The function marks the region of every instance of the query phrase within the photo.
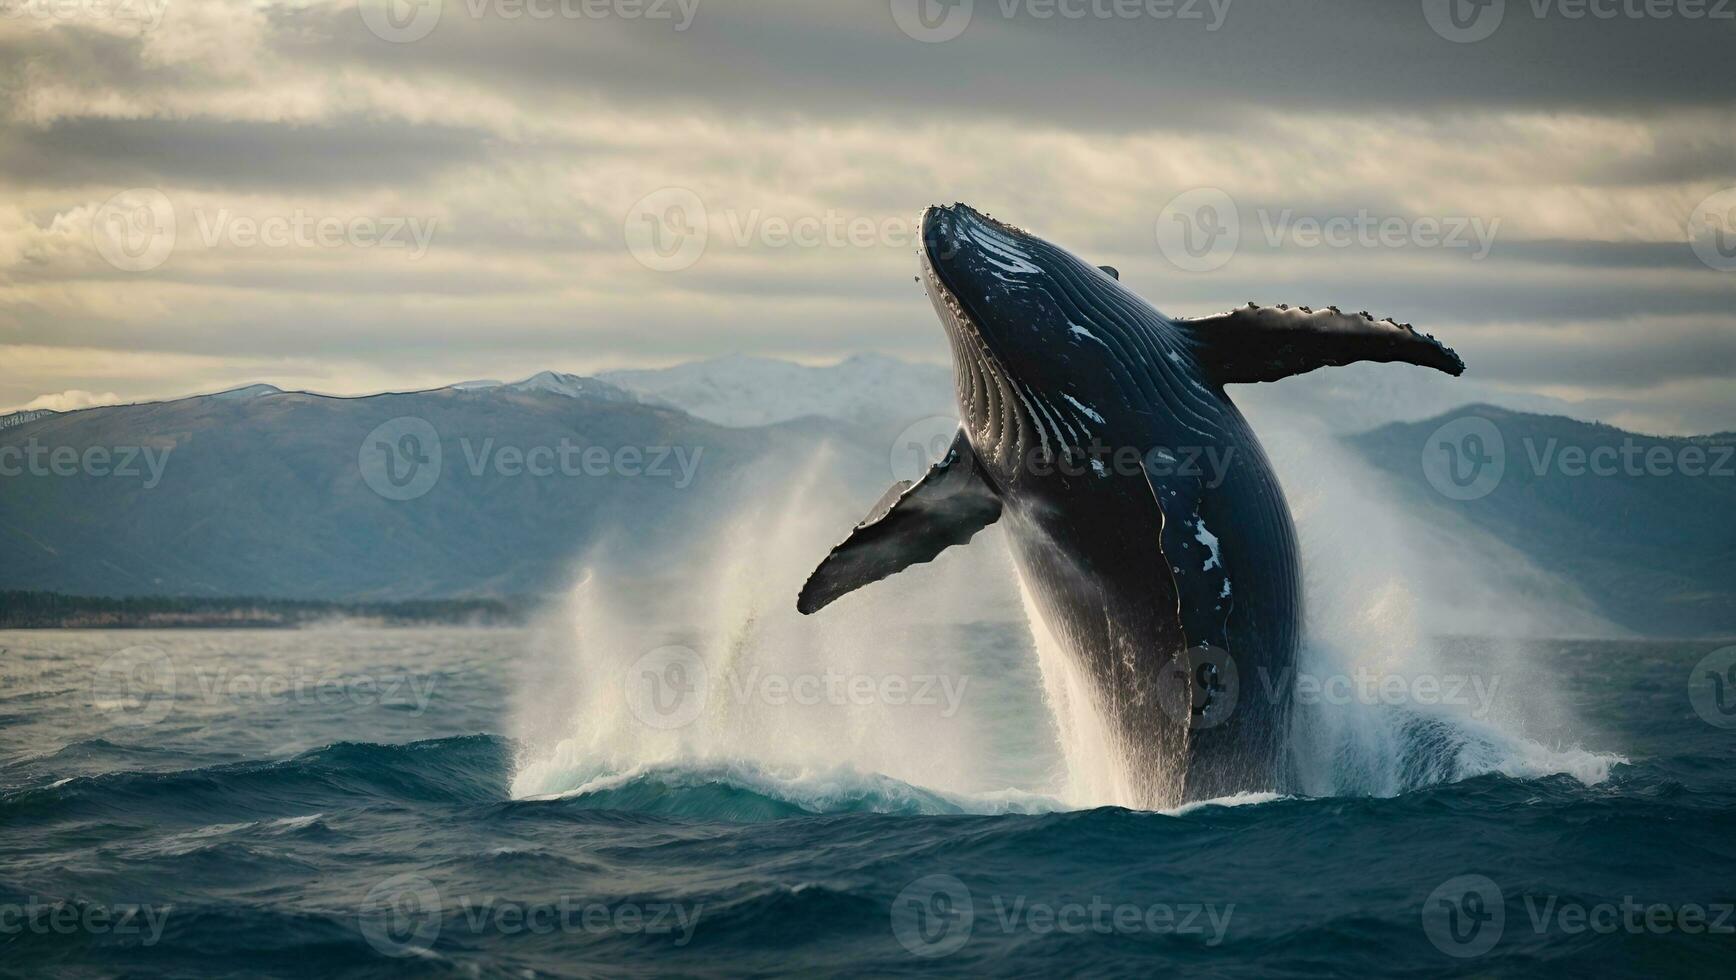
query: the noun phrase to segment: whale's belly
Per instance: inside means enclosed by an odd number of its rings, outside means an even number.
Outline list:
[[[1046,626],[1097,688],[1099,703],[1143,806],[1163,806],[1236,792],[1280,788],[1282,781],[1280,752],[1289,718],[1289,695],[1301,610],[1296,535],[1282,493],[1259,444],[1231,405],[1215,455],[1191,485],[1195,497],[1171,496],[1163,479],[1125,473],[1028,488],[1014,496],[1007,518],[1014,554]]]

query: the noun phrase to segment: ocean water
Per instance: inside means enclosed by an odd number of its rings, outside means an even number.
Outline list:
[[[776,623],[735,621],[721,640],[697,627],[613,664],[575,637],[611,636],[607,601],[560,610],[538,629],[0,632],[0,975],[93,976],[1104,975],[1667,975],[1727,975],[1736,959],[1736,726],[1730,667],[1714,642],[1446,640],[1369,690],[1325,684],[1299,708],[1293,780],[1284,790],[1145,813],[1092,802],[1048,707],[1040,655],[1020,620],[878,626],[875,662],[832,644],[810,661],[756,656],[787,640]]]

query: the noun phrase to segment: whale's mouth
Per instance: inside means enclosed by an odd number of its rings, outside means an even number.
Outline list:
[[[922,251],[921,269],[923,276],[923,285],[945,327],[960,338],[974,341],[977,347],[986,350],[986,342],[979,323],[970,313],[959,296],[946,282],[925,247]]]
[[[921,280],[952,347],[956,401],[960,419],[981,459],[993,465],[1019,458],[1027,443],[1027,427],[1014,381],[982,319],[972,311],[966,299],[948,282],[944,261],[936,261],[936,245],[955,249],[972,247],[951,234],[930,234],[938,209],[930,208],[924,215],[924,244],[920,251]],[[948,218],[955,221],[959,215],[949,214]]]

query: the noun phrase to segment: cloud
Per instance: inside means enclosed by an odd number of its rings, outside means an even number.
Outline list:
[[[0,383],[0,401],[75,386],[146,398],[262,380],[351,392],[557,367],[587,369],[733,353],[783,354],[823,360],[866,349],[939,360],[947,351],[916,288],[910,236],[876,233],[863,243],[790,244],[777,228],[836,219],[906,230],[923,204],[969,200],[1123,272],[1126,281],[1172,315],[1210,313],[1247,301],[1335,304],[1406,318],[1456,344],[1488,385],[1664,419],[1736,421],[1736,407],[1707,394],[1702,381],[1736,372],[1736,274],[1709,269],[1685,243],[1695,204],[1736,181],[1728,87],[1717,74],[1734,34],[1728,21],[1565,19],[1553,6],[1510,3],[1499,31],[1474,45],[1436,36],[1417,3],[1232,0],[1216,27],[1179,17],[1039,18],[1023,0],[977,0],[971,25],[956,41],[926,45],[901,34],[886,2],[702,4],[687,30],[584,3],[448,0],[431,35],[398,45],[372,35],[351,0],[174,0],[154,26],[81,16],[0,19],[0,341],[40,353]],[[1275,215],[1326,220],[1362,214],[1408,223],[1474,218],[1492,231],[1486,256],[1455,248],[1319,247],[1266,231]],[[1223,269],[1193,274],[1167,263],[1156,243],[1157,216],[1178,192],[1221,188],[1239,209],[1241,246]],[[664,186],[696,193],[711,229],[699,262],[675,273],[646,268],[626,248],[626,226],[638,200]],[[172,209],[174,244],[158,265],[137,270],[104,258],[93,223],[117,192],[159,193]],[[232,230],[301,217],[351,228],[397,218],[429,228],[425,253],[354,241],[276,245]]]
[[[63,412],[105,405],[119,404],[123,400],[113,392],[97,393],[75,389],[69,389],[61,392],[41,395],[20,406],[18,410],[47,409],[58,412]]]

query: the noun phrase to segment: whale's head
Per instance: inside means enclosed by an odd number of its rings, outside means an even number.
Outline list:
[[[1117,351],[1149,349],[1164,319],[1107,272],[1060,247],[963,204],[928,207],[922,217],[922,280],[952,346],[960,417],[978,453],[990,464],[1013,465],[1027,454],[1081,433],[1086,426],[1067,424],[1082,411],[1067,400],[1068,393],[1082,393],[1081,381],[1117,374]]]

